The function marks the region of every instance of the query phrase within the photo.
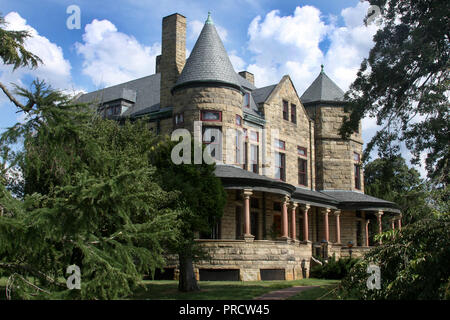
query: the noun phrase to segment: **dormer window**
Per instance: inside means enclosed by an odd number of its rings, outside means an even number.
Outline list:
[[[201,112],[201,121],[222,121],[222,115],[221,111],[203,110]]]
[[[244,95],[243,102],[243,106],[249,108],[250,106],[250,95],[249,93],[245,93]]]

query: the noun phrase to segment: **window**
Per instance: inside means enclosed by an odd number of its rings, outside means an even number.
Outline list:
[[[289,103],[287,101],[283,100],[283,118],[284,120],[288,120],[289,122],[289,113],[288,115]]]
[[[235,150],[235,156],[236,154],[235,163],[238,164],[242,164],[243,162],[242,156],[243,156],[242,152],[243,140],[243,134],[240,130],[236,130]]]
[[[298,152],[298,155],[301,156],[306,157],[307,155],[307,149],[303,147],[298,146],[297,148]]]
[[[296,118],[296,106],[297,105],[291,104],[291,122],[293,123],[297,123]]]
[[[279,179],[280,180],[285,181],[286,176],[285,175],[285,154],[281,153],[276,153],[275,156],[275,179]]]
[[[221,139],[222,135],[221,131],[221,127],[203,127],[203,143],[207,145],[211,156],[217,160],[221,160],[222,156],[222,146]]]
[[[214,111],[206,110],[202,110],[201,113],[201,121],[222,121],[222,115],[221,111]]]
[[[248,142],[245,142],[244,145],[244,169],[247,170],[248,170]]]
[[[114,115],[120,115],[121,113],[121,105],[118,105],[114,106]]]
[[[250,154],[251,158],[250,159],[251,163],[251,167],[250,170],[255,173],[258,173],[259,171],[258,166],[259,168],[259,147],[256,145],[251,145],[250,148]]]
[[[355,183],[355,188],[359,190],[361,189],[361,180],[360,169],[360,165],[358,164],[354,164]]]
[[[238,126],[242,126],[242,117],[236,114],[236,125]]]
[[[254,142],[259,142],[259,133],[255,131],[252,131],[251,129],[250,134],[250,140]]]
[[[360,156],[358,153],[354,152],[353,154],[353,158],[356,163],[354,165],[354,174],[355,184],[355,188],[359,190],[361,189],[361,181],[360,162]]]
[[[184,114],[182,113],[178,113],[174,115],[174,124],[176,125],[180,125],[184,123]]]
[[[307,160],[299,158],[298,161],[298,181],[299,185],[307,186]]]
[[[280,140],[276,139],[275,140],[275,147],[282,150],[285,150],[285,141]]]
[[[245,93],[244,95],[243,102],[243,106],[249,108],[250,106],[250,100],[249,93]]]
[[[276,211],[281,211],[281,203],[279,202],[273,202],[273,210]]]
[[[254,197],[250,199],[250,207],[253,208],[258,209],[259,207],[259,200],[258,198],[254,198]]]

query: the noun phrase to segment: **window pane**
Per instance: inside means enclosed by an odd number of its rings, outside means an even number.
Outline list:
[[[220,119],[220,112],[218,111],[202,111],[202,115],[201,119],[205,121],[219,121]]]

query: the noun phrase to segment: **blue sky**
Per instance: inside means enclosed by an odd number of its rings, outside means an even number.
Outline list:
[[[364,26],[363,21],[369,5],[358,0],[316,0],[284,1],[262,0],[171,1],[163,0],[156,1],[128,0],[107,1],[83,0],[3,0],[0,4],[0,11],[6,18],[9,29],[28,29],[34,37],[26,42],[26,47],[42,58],[45,64],[36,70],[20,69],[13,72],[10,67],[0,66],[0,82],[7,84],[13,82],[27,87],[31,79],[38,77],[44,79],[54,87],[72,92],[90,91],[154,73],[155,57],[160,54],[162,17],[177,12],[187,17],[187,52],[191,50],[209,11],[227,50],[236,71],[247,70],[254,73],[257,87],[277,83],[285,73],[290,75],[300,96],[319,73],[321,64],[325,64],[325,71],[343,90],[347,90],[354,78],[363,58],[367,56],[373,44],[372,38],[377,29],[376,25]],[[22,119],[4,95],[0,95],[0,131]],[[81,28],[69,30],[65,25],[69,15],[65,12],[69,5],[78,5],[81,11]],[[375,119],[363,119],[363,138],[367,142],[377,129]],[[409,159],[409,155],[405,150],[404,156]]]

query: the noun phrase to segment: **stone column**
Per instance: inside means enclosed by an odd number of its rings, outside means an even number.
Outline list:
[[[292,202],[290,207],[291,209],[291,237],[295,242],[296,238],[296,213],[297,203]]]
[[[307,204],[302,206],[303,216],[303,225],[304,229],[303,234],[303,240],[307,242],[308,240],[309,242],[309,235],[308,216],[308,212],[310,208],[310,205]]]
[[[335,210],[334,212],[336,219],[336,244],[341,244],[341,235],[340,222],[340,218],[341,210]]]
[[[382,220],[383,210],[382,212],[381,210],[376,213],[378,224],[378,232],[380,235],[383,231],[382,230]],[[382,240],[380,238],[379,243],[380,244],[382,244]]]
[[[281,238],[284,239],[289,239],[288,230],[288,211],[287,207],[289,199],[290,198],[286,196],[283,198],[282,209],[282,233]]]
[[[365,227],[365,234],[366,238],[365,236],[366,247],[369,247],[369,231],[368,226],[370,222],[370,220],[366,220]]]
[[[243,193],[244,199],[244,216],[245,214],[244,223],[244,239],[247,240],[253,240],[254,236],[252,235],[251,235],[250,214],[250,197],[252,194],[252,190],[246,189],[245,188]]]
[[[331,210],[328,208],[324,209],[322,209],[322,213],[324,214],[324,239],[327,241],[325,242],[329,242],[329,229],[328,216]]]

